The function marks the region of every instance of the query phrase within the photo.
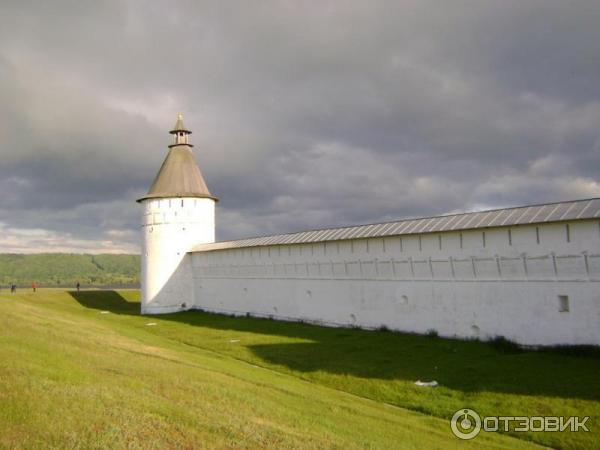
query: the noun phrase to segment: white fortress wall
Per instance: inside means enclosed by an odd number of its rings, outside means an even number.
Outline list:
[[[530,345],[579,344],[600,344],[600,224],[598,220],[579,220],[569,222],[514,226],[462,231],[286,245],[224,249],[191,253],[193,280],[177,281],[183,299],[189,283],[193,283],[193,307],[215,312],[246,314],[289,320],[302,320],[330,325],[352,325],[367,328],[385,327],[405,331],[424,333],[434,330],[442,336],[475,337],[486,339],[501,335],[520,343]],[[160,240],[173,246],[179,237]],[[172,270],[181,262],[173,256]],[[177,306],[171,299],[165,307]],[[157,303],[163,308],[159,294]],[[183,302],[192,302],[187,296]],[[162,250],[166,254],[173,249]]]
[[[214,242],[215,218],[215,201],[208,198],[166,198],[143,200],[144,209],[142,223],[142,266],[141,275],[142,297],[142,313],[163,313],[172,312],[191,307],[194,302],[193,297],[194,293],[191,266],[191,256],[186,252],[195,245]]]

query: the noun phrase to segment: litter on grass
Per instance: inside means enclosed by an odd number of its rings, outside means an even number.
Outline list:
[[[429,382],[426,382],[419,380],[415,382],[415,385],[423,387],[436,387],[438,386],[438,382],[434,380]]]
[[[147,322],[146,326],[153,326],[157,325],[156,323],[152,322],[148,323]]]
[[[109,311],[102,311],[99,313],[104,314],[108,314],[111,312]]]
[[[236,343],[241,341],[238,339],[232,339],[228,342],[232,343]]]

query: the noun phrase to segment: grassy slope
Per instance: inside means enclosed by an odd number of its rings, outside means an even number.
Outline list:
[[[152,318],[138,316],[137,291],[68,293],[44,290],[35,294],[0,294],[0,446],[76,446],[91,447],[240,446],[303,447],[446,448],[463,444],[450,434],[448,421],[388,406],[379,401],[398,404],[447,418],[459,407],[473,407],[486,414],[532,413],[593,414],[592,425],[598,420],[598,359],[531,353],[500,355],[487,345],[474,342],[458,342],[392,333],[326,328],[245,318],[239,319],[193,312]],[[523,436],[556,446],[592,448],[596,433],[552,433]],[[497,434],[483,434],[470,443],[478,446],[526,446],[528,442],[504,438]],[[443,384],[437,389],[415,388],[414,379],[434,378]],[[378,401],[374,402],[342,392],[347,391]],[[576,378],[565,383],[564,376]]]
[[[447,419],[459,408],[470,407],[485,415],[522,416],[557,415],[591,416],[590,422],[597,425],[600,420],[600,357],[578,357],[542,352],[500,353],[489,344],[441,339],[406,334],[330,328],[249,318],[238,318],[194,312],[151,317],[157,324],[150,332],[196,348],[209,350],[340,390]],[[117,294],[86,292],[76,296],[81,305],[91,308],[108,308],[120,316],[112,320],[132,324],[144,319],[138,316],[139,305],[125,300]],[[596,433],[515,433],[517,437],[556,447],[591,447],[595,443]],[[433,390],[416,387],[413,382],[418,379],[439,381],[442,386]]]
[[[82,302],[94,300],[113,310],[111,314],[101,314],[100,310],[85,307],[62,290],[40,290],[37,294],[0,294],[0,448],[212,448],[219,447],[254,448],[258,447],[299,448],[450,448],[463,444],[451,435],[446,421],[386,405],[250,364],[220,353],[187,345],[156,332],[165,322],[138,316],[115,314],[129,310],[128,303],[106,304],[107,293],[84,293]],[[484,437],[470,446],[479,448],[526,448],[528,443],[497,435]],[[190,337],[202,332],[201,328],[172,324]],[[138,296],[136,291],[124,291],[123,295],[130,300]],[[158,324],[154,327],[145,325],[151,320]]]
[[[34,281],[43,286],[62,285],[69,285],[74,286],[78,281],[85,285],[134,285],[139,283],[139,255],[121,255],[105,254],[99,255],[54,253],[26,254],[0,254],[0,284],[5,286],[13,283],[23,286],[29,286]]]

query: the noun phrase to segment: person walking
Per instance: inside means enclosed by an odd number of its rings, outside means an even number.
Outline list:
[[[12,283],[14,284],[11,284],[11,293],[16,293],[16,284]]]
[[[76,288],[79,293],[80,290],[80,282],[78,281],[76,285]]]
[[[32,282],[32,289],[35,294],[37,287],[37,286],[36,282],[34,282],[36,281]]]

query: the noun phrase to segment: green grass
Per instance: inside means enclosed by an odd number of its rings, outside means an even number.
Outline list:
[[[83,285],[87,285],[134,286],[139,284],[140,255],[104,254],[97,255],[85,254],[41,253],[39,254],[0,254],[0,285],[5,287],[13,283],[22,286],[30,286],[34,282],[42,286],[75,286],[78,281]]]
[[[450,448],[470,444],[477,448],[526,448],[534,442],[561,448],[592,448],[597,445],[597,426],[600,415],[600,358],[592,351],[579,356],[555,352],[507,352],[486,343],[457,341],[398,333],[325,328],[309,325],[190,312],[161,316],[139,316],[138,291],[83,291],[79,293],[43,289],[37,293],[0,294],[0,447],[119,448],[243,447],[302,448]],[[518,439],[496,433],[482,433],[473,441],[459,441],[450,432],[448,420],[458,408],[470,407],[486,415],[590,415],[590,433],[513,433]],[[415,380],[437,380],[442,385],[436,389],[415,387]]]

